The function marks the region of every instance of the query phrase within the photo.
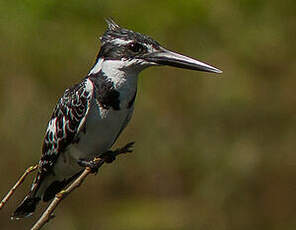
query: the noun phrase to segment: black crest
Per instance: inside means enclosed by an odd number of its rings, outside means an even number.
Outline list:
[[[159,43],[150,37],[146,35],[123,28],[116,24],[113,19],[109,18],[107,20],[106,18],[107,26],[108,26],[106,31],[101,38],[102,45],[111,41],[117,38],[128,41],[128,40],[132,40],[141,43],[149,44],[155,47],[159,47]]]

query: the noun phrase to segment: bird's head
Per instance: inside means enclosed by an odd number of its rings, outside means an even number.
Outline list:
[[[108,28],[101,38],[101,47],[96,62],[98,66],[95,65],[92,71],[96,71],[96,69],[101,68],[102,63],[98,62],[109,62],[109,66],[112,63],[116,63],[116,67],[126,71],[135,72],[139,72],[149,66],[166,65],[180,68],[217,73],[222,73],[222,71],[214,67],[207,64],[186,56],[168,50],[163,47],[156,41],[150,37],[137,32],[122,28],[111,19],[107,19]]]

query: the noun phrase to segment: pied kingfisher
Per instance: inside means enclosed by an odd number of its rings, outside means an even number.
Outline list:
[[[65,90],[64,94],[59,100],[49,121],[44,139],[41,158],[39,162],[39,170],[28,194],[14,212],[11,218],[21,218],[31,215],[34,211],[37,204],[40,200],[49,201],[82,172],[83,168],[79,161],[89,161],[95,157],[109,150],[130,120],[134,109],[134,102],[136,97],[138,74],[147,67],[152,66],[167,65],[182,68],[207,72],[222,73],[220,70],[209,65],[166,49],[150,37],[121,27],[112,20],[107,20],[108,28],[101,38],[101,47],[94,64],[87,76],[79,83]]]

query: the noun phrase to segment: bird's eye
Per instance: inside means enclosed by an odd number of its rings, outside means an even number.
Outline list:
[[[135,53],[138,53],[142,51],[143,50],[143,46],[141,44],[137,43],[131,43],[131,45],[130,43],[128,47],[129,49],[130,50]]]

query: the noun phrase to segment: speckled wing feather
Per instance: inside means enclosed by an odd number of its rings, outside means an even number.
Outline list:
[[[59,101],[55,108],[51,118],[48,124],[43,144],[42,152],[42,156],[39,163],[42,171],[49,171],[52,167],[56,161],[60,153],[66,150],[69,145],[78,141],[79,141],[78,134],[84,129],[87,115],[90,107],[91,100],[93,96],[93,85],[91,81],[87,79],[71,88],[67,89],[66,90],[63,96]]]

